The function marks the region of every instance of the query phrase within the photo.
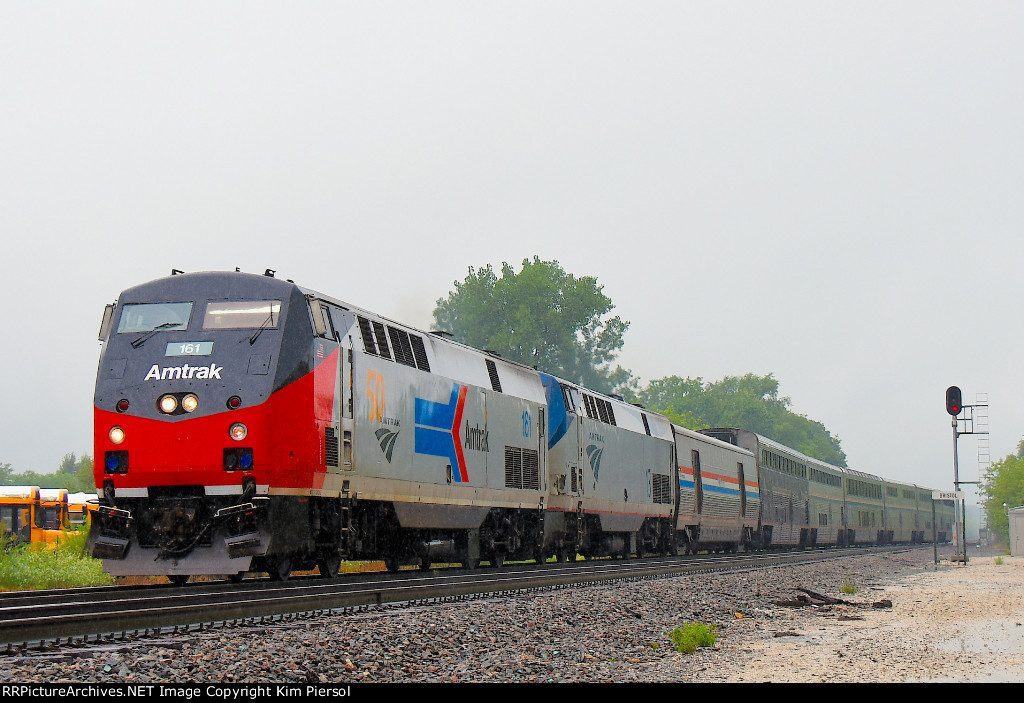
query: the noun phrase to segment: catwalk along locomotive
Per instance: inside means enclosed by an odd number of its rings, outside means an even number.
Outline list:
[[[322,575],[335,575],[342,559],[381,559],[392,572],[407,564],[460,563],[470,568],[512,560],[664,554],[699,550],[923,541],[932,537],[932,506],[928,491],[823,464],[747,431],[726,429],[696,432],[673,425],[663,416],[456,342],[444,333],[421,331],[277,278],[269,270],[262,276],[237,272],[177,274],[126,290],[104,313],[95,401],[95,478],[100,501],[91,524],[89,547],[113,575],[165,575],[177,583],[202,573],[237,577],[254,570],[282,580],[294,569],[318,569]],[[941,505],[939,540],[951,532],[952,509]]]

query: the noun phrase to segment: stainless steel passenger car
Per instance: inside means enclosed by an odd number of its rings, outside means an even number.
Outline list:
[[[738,546],[754,546],[762,500],[755,459],[751,452],[715,438],[677,426],[673,426],[679,471],[679,508],[676,529],[677,550],[693,552],[705,549],[734,551]]]
[[[757,473],[761,502],[760,522],[755,544],[762,548],[774,546],[812,546],[813,535],[810,523],[810,505],[809,458],[792,449],[751,431],[729,428],[711,428],[701,432],[744,448],[752,453],[757,463]]]

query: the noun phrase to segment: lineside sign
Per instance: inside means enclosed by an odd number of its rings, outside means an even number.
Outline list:
[[[964,500],[964,491],[944,491],[934,490],[932,493],[932,500]]]

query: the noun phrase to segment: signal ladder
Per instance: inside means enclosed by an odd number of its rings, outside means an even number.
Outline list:
[[[989,435],[988,393],[976,393],[976,400],[974,406],[974,433],[978,435],[977,442],[977,456],[979,468],[979,475],[983,475],[991,463]]]

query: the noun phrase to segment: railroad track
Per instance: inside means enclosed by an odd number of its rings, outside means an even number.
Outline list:
[[[341,613],[390,604],[435,602],[612,580],[654,578],[706,571],[763,568],[879,552],[875,548],[810,551],[617,560],[605,559],[539,566],[534,564],[512,565],[502,569],[409,571],[392,574],[350,574],[330,579],[312,577],[283,582],[249,580],[238,583],[199,583],[179,587],[170,585],[88,588],[0,593],[0,647],[6,646],[7,655],[33,648],[42,648],[169,631],[189,631],[227,622],[249,622],[307,614]]]

